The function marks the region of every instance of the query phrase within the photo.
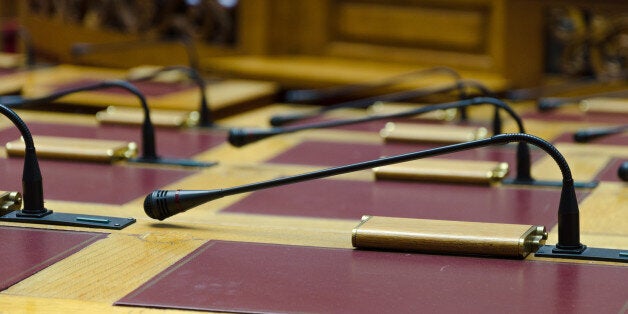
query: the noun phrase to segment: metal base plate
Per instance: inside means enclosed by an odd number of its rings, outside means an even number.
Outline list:
[[[597,248],[587,247],[581,254],[574,253],[554,252],[556,246],[545,245],[538,250],[535,254],[536,257],[564,258],[569,259],[592,260],[628,263],[628,250],[622,250],[602,248]]]
[[[504,184],[511,185],[524,185],[537,186],[558,187],[562,187],[563,184],[562,181],[548,181],[544,180],[524,181],[520,181],[516,179],[507,178],[500,181]],[[599,182],[595,181],[585,182],[577,181],[573,183],[575,188],[582,188],[591,189],[597,187]]]
[[[133,218],[124,218],[101,216],[87,215],[67,213],[61,213],[53,212],[40,218],[28,216],[17,216],[21,211],[14,211],[12,212],[0,217],[0,221],[17,222],[56,225],[95,228],[112,229],[120,230],[134,223],[137,220]]]
[[[218,164],[217,162],[207,162],[197,161],[189,159],[179,159],[157,158],[151,158],[140,157],[136,158],[132,158],[127,160],[129,162],[141,163],[160,164],[181,166],[188,167],[209,167],[214,166]]]

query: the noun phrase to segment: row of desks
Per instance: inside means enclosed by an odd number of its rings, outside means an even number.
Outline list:
[[[373,129],[345,128],[306,131],[272,138],[237,149],[225,142],[226,130],[168,129],[157,129],[159,154],[220,163],[216,166],[202,169],[125,163],[103,164],[66,161],[41,161],[47,207],[56,211],[135,218],[138,222],[118,231],[0,222],[0,229],[7,240],[2,245],[2,264],[15,266],[2,273],[1,312],[55,311],[129,312],[142,305],[141,312],[158,311],[154,309],[262,312],[445,312],[463,308],[471,312],[501,311],[586,312],[626,312],[628,307],[626,264],[541,258],[530,255],[524,260],[354,250],[351,244],[352,232],[364,214],[414,218],[545,225],[549,231],[548,245],[557,242],[556,213],[560,189],[519,187],[375,181],[371,171],[361,171],[326,179],[222,198],[160,222],[147,217],[142,209],[145,195],[155,189],[209,189],[235,186],[416,149],[424,146],[385,144]],[[588,246],[628,250],[628,202],[626,185],[611,174],[618,161],[628,160],[627,135],[616,135],[600,143],[576,144],[561,136],[584,126],[608,124],[604,120],[592,121],[569,108],[548,118],[535,115],[532,103],[519,103],[516,110],[529,117],[524,120],[528,132],[552,141],[568,160],[576,180],[602,179],[597,188],[578,191],[581,214],[581,241]],[[35,134],[106,138],[116,133],[139,140],[133,127],[100,126],[91,115],[19,110]],[[219,120],[219,126],[266,126],[269,116],[292,109],[288,104],[274,104]],[[0,190],[19,190],[21,162],[2,153],[4,173]],[[550,158],[534,150],[533,176],[538,179],[561,180],[560,172]],[[471,113],[471,121],[488,125],[491,110],[476,108]],[[19,136],[4,119],[0,136],[4,142]],[[362,116],[360,112],[346,111],[332,114],[336,118]],[[505,130],[515,131],[514,123],[506,121]],[[575,114],[577,119],[560,119]]]

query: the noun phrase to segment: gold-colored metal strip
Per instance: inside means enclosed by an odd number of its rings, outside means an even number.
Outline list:
[[[420,159],[381,167],[373,168],[375,178],[379,180],[403,180],[426,181],[480,184],[490,184],[498,182],[508,174],[509,168],[508,163],[502,162],[486,161],[464,160],[457,160],[432,158],[430,159]]]
[[[41,136],[35,136],[34,140],[37,151],[38,158],[41,158],[92,161],[97,162],[112,162],[117,160],[126,159],[133,157],[137,154],[137,145],[133,142],[110,140],[73,138]],[[22,138],[6,143],[6,148],[8,156],[24,156],[25,146]]]
[[[486,138],[489,136],[487,129],[483,127],[469,127],[459,126],[437,125],[412,124],[404,123],[398,123],[388,122],[380,132],[380,136],[387,141],[420,142],[433,143],[457,143]]]
[[[364,216],[361,222],[352,232],[352,245],[357,248],[376,250],[410,251],[441,254],[476,255],[517,258],[523,258],[534,252],[546,242],[547,234],[545,226],[492,223],[434,220],[368,216]]]
[[[582,100],[580,103],[580,109],[586,112],[597,113],[615,113],[628,114],[628,98],[621,98],[599,97]]]
[[[192,111],[164,110],[152,109],[150,113],[152,124],[159,127],[190,127],[195,125],[198,123],[199,117],[198,112]],[[97,121],[103,124],[141,125],[143,123],[145,116],[143,110],[140,108],[133,108],[109,106],[106,110],[97,112],[96,117]]]
[[[0,191],[0,215],[3,215],[12,211],[19,210],[22,205],[22,197],[21,193],[13,191]]]
[[[386,115],[399,113],[417,109],[427,105],[423,104],[409,103],[389,102],[377,102],[371,106],[367,109],[367,113],[371,115]],[[451,121],[456,118],[457,112],[457,108],[451,108],[444,110],[438,110],[422,114],[416,117],[418,118],[428,120],[447,121]]]

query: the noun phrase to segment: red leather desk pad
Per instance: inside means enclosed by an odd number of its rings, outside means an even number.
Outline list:
[[[628,271],[622,267],[579,264],[398,253],[254,243],[210,241],[114,304],[119,305],[251,313],[271,312],[276,313],[454,313],[462,311],[466,313],[547,313],[551,312],[618,313],[625,306]]]
[[[189,90],[197,87],[197,85],[188,82],[182,83],[173,83],[149,81],[136,81],[130,83],[140,90],[143,95],[147,97],[159,97]],[[101,81],[103,80],[82,79],[62,84],[54,85],[54,92],[90,85]],[[91,91],[92,93],[107,94],[115,94],[128,95],[131,97],[135,97],[127,90],[117,87],[112,87]]]
[[[557,212],[561,189],[540,189],[513,187],[488,187],[484,186],[388,181],[371,182],[347,180],[323,179],[282,186],[253,192],[237,202],[225,208],[222,212],[232,212],[271,215],[347,219],[359,220],[364,215],[369,215],[433,219],[544,225],[550,227],[556,223]],[[587,195],[578,191],[578,199],[581,201]]]
[[[185,170],[148,168],[93,163],[45,160],[38,160],[42,174],[45,199],[61,200],[76,202],[99,203],[121,205],[149,193],[156,188],[169,184],[195,173],[195,171]],[[0,190],[13,191],[22,191],[22,185],[23,158],[10,158],[8,159],[0,159]]]
[[[172,158],[188,158],[224,143],[226,139],[226,134],[222,133],[210,133],[209,131],[195,130],[182,130],[166,128],[156,128],[155,131],[157,154],[163,157]],[[141,126],[135,126],[103,125],[97,127],[61,124],[52,124],[29,122],[28,127],[33,135],[85,138],[92,139],[99,139],[133,141],[137,143],[140,150],[142,146],[141,131]],[[0,141],[2,144],[19,138],[20,134],[16,128],[8,127],[0,131]]]
[[[622,182],[618,176],[618,169],[622,163],[628,161],[628,159],[614,158],[599,172],[595,179],[596,180],[603,181]]]
[[[331,166],[337,166],[360,162],[379,158],[383,156],[388,156],[419,151],[431,148],[438,147],[438,145],[430,144],[384,143],[379,145],[375,144],[326,142],[322,141],[304,141],[290,148],[268,160],[265,162],[274,163]],[[511,146],[503,147],[495,146],[491,147],[481,148],[442,155],[437,158],[446,158],[468,160],[484,160],[508,162],[512,169],[515,169],[516,162],[516,150],[515,146]],[[530,146],[532,161],[540,158],[544,153]]]
[[[53,230],[0,226],[0,264],[0,291],[5,289],[49,266],[79,251],[97,240],[105,238],[107,234],[103,233]]]

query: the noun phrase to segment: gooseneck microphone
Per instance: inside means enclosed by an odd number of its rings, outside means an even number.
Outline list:
[[[618,91],[608,92],[603,93],[591,94],[583,96],[569,97],[554,97],[540,98],[538,101],[538,107],[539,111],[550,111],[559,108],[568,104],[576,104],[586,99],[600,97],[624,97],[628,96],[628,90],[622,90]]]
[[[493,93],[482,84],[476,81],[470,80],[458,80],[456,83],[449,85],[432,88],[422,88],[408,91],[404,91],[360,99],[323,107],[306,113],[278,115],[271,117],[270,122],[271,126],[281,126],[302,120],[317,117],[329,111],[345,108],[365,108],[372,105],[377,102],[387,102],[402,101],[426,96],[436,94],[445,93],[457,90],[466,97],[465,88],[472,88],[478,90],[483,96],[489,96]]]
[[[589,141],[611,135],[615,134],[619,134],[628,131],[628,124],[623,125],[605,128],[594,128],[582,129],[575,132],[573,137],[574,141],[581,143],[589,142]]]
[[[623,181],[628,181],[628,161],[623,161],[625,162],[622,162],[617,172],[618,177]]]
[[[500,145],[515,142],[525,142],[538,147],[551,156],[558,165],[562,174],[562,188],[558,211],[558,243],[555,247],[562,252],[581,253],[587,247],[580,243],[579,210],[572,175],[569,167],[563,156],[553,145],[542,139],[528,134],[516,133],[514,134],[500,134],[489,138],[456,144],[410,153],[398,155],[337,167],[286,177],[223,189],[205,190],[156,190],[147,195],[144,202],[144,209],[146,214],[153,219],[162,220],[207,202],[227,196],[290,184],[310,180],[318,179],[382,166],[471,149],[493,145]]]
[[[198,87],[200,92],[199,119],[199,126],[204,127],[210,127],[214,126],[213,120],[211,116],[211,111],[209,107],[207,94],[206,83],[197,70],[191,67],[179,66],[167,66],[162,68],[161,68],[154,71],[148,75],[135,79],[131,80],[131,82],[144,81],[152,79],[159,75],[161,73],[175,70],[184,72],[189,78],[193,80]]]
[[[182,166],[201,167],[211,166],[217,164],[213,162],[209,163],[185,159],[167,159],[158,156],[156,152],[156,144],[154,127],[151,120],[148,105],[145,97],[135,86],[128,82],[121,80],[108,80],[70,88],[53,93],[49,95],[37,98],[26,98],[12,102],[10,105],[12,107],[17,106],[41,104],[51,102],[58,99],[73,93],[102,89],[106,88],[117,87],[124,89],[136,96],[140,101],[144,114],[144,120],[142,124],[142,156],[129,159],[130,162],[153,163],[178,165]]]
[[[228,140],[230,144],[236,147],[241,147],[248,144],[277,135],[297,132],[305,130],[328,128],[349,125],[382,120],[409,117],[420,115],[428,112],[486,104],[490,104],[506,111],[516,120],[520,128],[520,132],[524,133],[521,118],[512,108],[502,101],[496,98],[488,97],[476,97],[474,98],[434,105],[429,105],[418,108],[396,113],[384,115],[374,115],[366,117],[354,119],[336,120],[282,127],[275,127],[267,129],[253,128],[231,128],[229,131]],[[501,129],[497,129],[500,124],[493,123],[493,133],[501,133]]]
[[[44,205],[42,178],[32,136],[29,129],[21,118],[13,111],[4,105],[0,105],[0,112],[10,120],[18,129],[25,143],[25,149],[24,166],[22,180],[22,190],[24,208],[21,214],[28,216],[42,217],[52,212],[46,209]]]
[[[443,66],[438,66],[425,69],[418,70],[405,73],[386,78],[382,80],[374,82],[353,84],[317,89],[290,90],[285,93],[284,99],[286,102],[307,103],[315,103],[330,99],[348,95],[350,94],[378,88],[383,88],[398,84],[410,79],[414,79],[430,75],[442,73],[451,76],[454,81],[458,81],[462,79],[459,73],[451,68]]]
[[[45,208],[44,204],[43,181],[36,153],[34,142],[30,131],[24,122],[15,112],[4,105],[0,105],[0,113],[8,118],[18,129],[24,141],[25,146],[24,163],[22,181],[22,198],[24,206],[23,210],[17,210],[4,215],[0,217],[0,221],[53,224],[62,225],[105,228],[110,229],[121,229],[135,222],[134,218],[123,218],[57,213]]]

